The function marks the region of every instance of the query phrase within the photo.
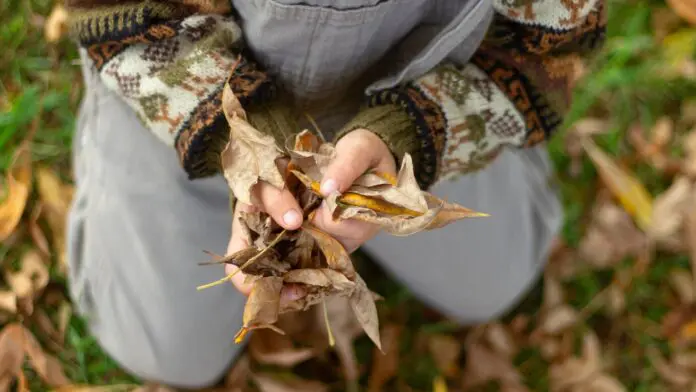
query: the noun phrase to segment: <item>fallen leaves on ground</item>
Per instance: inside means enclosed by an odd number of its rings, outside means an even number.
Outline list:
[[[0,207],[0,241],[4,241],[12,234],[20,220],[25,208],[31,187],[31,181],[32,177],[30,145],[26,142],[17,149],[14,158],[13,164],[7,172],[5,178],[4,190],[1,196],[3,198]]]
[[[583,140],[583,147],[592,161],[596,165],[601,178],[614,195],[620,202],[628,213],[634,217],[639,227],[646,229],[651,225],[652,217],[652,198],[641,182],[636,179],[634,175],[618,165],[589,139]]]
[[[383,347],[383,351],[376,348],[373,352],[372,363],[373,363],[367,390],[369,392],[376,392],[384,390],[385,384],[396,375],[399,366],[400,350],[400,335],[403,328],[402,326],[390,324],[383,327],[381,333]]]
[[[68,13],[64,6],[58,3],[53,9],[46,20],[44,28],[44,35],[47,42],[52,43],[59,41],[67,32]]]
[[[8,324],[0,332],[0,358],[2,358],[0,366],[0,390],[9,390],[9,386],[13,380],[23,376],[22,364],[28,359],[30,365],[39,376],[48,386],[57,387],[68,385],[69,381],[63,372],[60,362],[54,357],[45,353],[39,343],[31,333],[20,324]]]

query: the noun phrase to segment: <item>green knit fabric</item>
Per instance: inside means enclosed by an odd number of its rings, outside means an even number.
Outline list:
[[[335,143],[351,131],[358,129],[366,129],[378,135],[387,145],[393,154],[398,167],[403,157],[408,152],[412,157],[415,165],[418,167],[420,145],[416,135],[415,126],[406,112],[399,105],[382,105],[363,109],[339,131],[335,138]]]
[[[291,106],[285,100],[276,100],[270,103],[255,105],[247,111],[247,118],[249,123],[263,134],[272,135],[280,148],[284,148],[291,137],[299,132],[299,126]]]

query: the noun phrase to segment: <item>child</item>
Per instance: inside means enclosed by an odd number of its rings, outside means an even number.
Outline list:
[[[603,0],[126,0],[68,0],[72,31],[81,48],[86,89],[75,138],[74,157],[77,191],[68,226],[71,293],[101,345],[125,368],[141,378],[181,387],[202,387],[217,382],[240,349],[231,338],[240,325],[247,289],[239,280],[228,286],[196,292],[195,286],[219,278],[223,271],[196,266],[205,250],[235,252],[246,244],[230,221],[228,187],[221,175],[219,154],[229,136],[219,99],[227,81],[256,129],[282,140],[307,127],[302,121],[305,112],[318,120],[319,128],[337,144],[337,156],[322,183],[322,191],[345,190],[359,174],[370,168],[394,172],[406,152],[413,156],[419,185],[449,200],[492,215],[488,218],[461,222],[440,230],[405,238],[377,235],[374,227],[358,222],[336,223],[320,212],[314,223],[338,238],[351,251],[362,245],[384,267],[424,301],[464,324],[487,321],[510,308],[538,275],[563,218],[558,200],[547,182],[551,169],[543,141],[557,128],[568,105],[576,61],[603,42],[605,20]],[[256,206],[238,205],[238,209],[263,209],[285,228],[296,229],[302,221],[297,204],[288,193],[263,183],[254,187]],[[303,296],[301,290],[288,290],[283,298]]]

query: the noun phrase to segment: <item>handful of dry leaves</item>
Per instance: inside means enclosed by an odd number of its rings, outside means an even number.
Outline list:
[[[302,131],[282,150],[272,137],[261,133],[248,124],[244,112],[227,85],[223,94],[223,109],[230,127],[230,141],[222,153],[224,174],[235,197],[241,202],[252,204],[250,189],[259,181],[265,181],[280,189],[287,188],[297,199],[304,212],[305,222],[299,230],[293,231],[284,230],[264,212],[246,213],[240,212],[241,229],[250,240],[250,247],[207,264],[231,263],[239,267],[253,287],[244,311],[242,327],[235,339],[239,343],[247,332],[254,329],[267,328],[284,333],[274,325],[279,315],[287,312],[305,310],[335,295],[348,297],[357,318],[368,336],[380,348],[378,317],[375,302],[377,295],[371,292],[355,270],[349,255],[336,239],[311,224],[314,211],[321,205],[323,200],[335,219],[356,219],[376,224],[393,235],[410,235],[420,231],[438,228],[460,219],[487,215],[442,200],[420,189],[415,179],[411,157],[406,155],[397,177],[385,173],[371,172],[359,177],[347,192],[333,194],[323,198],[319,191],[319,184],[328,165],[334,157],[334,147],[329,143],[323,143],[309,131]],[[302,285],[308,295],[291,302],[280,302],[281,290],[285,284]],[[198,287],[202,289],[228,281],[235,274],[231,274],[218,281]],[[280,163],[290,161],[286,166]],[[327,330],[330,324],[327,318]]]

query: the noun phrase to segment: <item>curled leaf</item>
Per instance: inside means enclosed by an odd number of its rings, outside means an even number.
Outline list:
[[[350,298],[351,307],[358,321],[368,336],[381,351],[382,351],[379,328],[379,319],[376,306],[375,301],[371,292],[362,278],[356,274],[355,282],[356,286],[354,291]]]
[[[266,277],[257,280],[254,284],[244,309],[243,320],[243,327],[238,335],[237,340],[243,337],[246,331],[259,328],[268,328],[277,321],[279,312],[280,296],[284,280],[280,277]]]
[[[25,142],[21,147],[17,149],[12,165],[8,170],[5,181],[6,185],[2,194],[3,199],[0,205],[0,241],[4,240],[10,236],[19,222],[25,207],[31,186],[31,155],[28,143]]]
[[[241,202],[253,205],[251,191],[253,186],[260,181],[264,181],[279,189],[283,189],[285,185],[283,177],[275,161],[283,156],[276,145],[275,139],[271,136],[262,134],[248,123],[235,114],[227,119],[230,126],[230,139],[221,156],[224,175],[232,192]]]
[[[302,227],[304,231],[310,234],[314,239],[324,255],[329,268],[340,272],[345,275],[348,279],[353,279],[356,275],[352,262],[349,255],[343,246],[339,241],[310,224],[307,220]]]
[[[18,298],[27,298],[44,289],[48,283],[49,279],[49,275],[48,270],[40,254],[35,250],[30,250],[24,254],[21,260],[21,268],[17,272],[13,271],[7,270],[5,276],[9,285]]]
[[[598,172],[605,183],[610,190],[619,201],[627,212],[634,217],[639,227],[644,230],[648,230],[652,223],[652,198],[643,185],[630,173],[626,170],[620,167],[591,141],[588,139],[583,141],[583,146],[588,155],[597,168]]]

